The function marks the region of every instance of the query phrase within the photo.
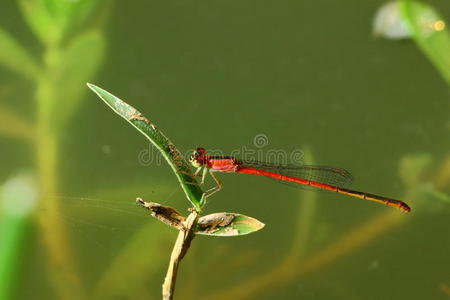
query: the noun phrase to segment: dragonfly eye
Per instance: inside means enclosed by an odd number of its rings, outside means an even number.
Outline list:
[[[192,152],[194,153],[189,157],[189,158],[190,163],[196,167],[202,166],[204,157],[205,150],[204,148],[198,148]]]
[[[201,163],[199,161],[199,155],[197,151],[193,151],[195,152],[190,156],[189,160],[192,165],[197,168],[201,166]]]
[[[196,149],[196,153],[198,153],[198,156],[205,154],[206,151],[205,148],[202,148],[200,147]]]
[[[196,150],[194,150],[192,155],[189,157],[189,161],[194,162],[192,161],[196,161],[200,156],[200,153]]]

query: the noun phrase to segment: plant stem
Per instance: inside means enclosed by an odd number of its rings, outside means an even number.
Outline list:
[[[199,214],[197,210],[193,209],[189,216],[188,216],[186,220],[184,229],[180,230],[172,251],[168,269],[162,288],[163,300],[169,300],[173,299],[173,295],[175,286],[177,273],[179,264],[181,260],[185,255],[190,246],[190,244],[194,236],[193,229],[197,222]]]
[[[56,274],[51,277],[52,284],[56,289],[59,299],[83,299],[83,294],[80,280],[76,273],[70,246],[67,237],[65,228],[58,218],[59,205],[55,197],[57,194],[57,178],[58,150],[57,138],[58,132],[54,127],[52,121],[53,113],[55,113],[52,109],[54,104],[58,100],[55,92],[59,61],[59,54],[58,46],[53,46],[46,49],[45,54],[45,73],[41,75],[37,85],[36,101],[37,101],[37,128],[36,151],[41,203],[40,204],[43,209],[39,212],[38,220],[47,249],[49,262],[48,266],[53,269],[49,274]]]
[[[183,223],[183,227],[179,230],[179,234],[172,251],[168,269],[163,286],[163,299],[172,299],[175,285],[178,267],[179,263],[186,253],[194,236],[193,229],[197,223],[199,212],[204,204],[203,198],[204,193],[197,182],[190,166],[176,147],[159,129],[136,109],[112,94],[92,84],[88,83],[88,87],[98,95],[110,108],[138,130],[158,149],[171,167],[178,179],[180,184],[189,200],[193,206],[189,215]],[[161,211],[157,210],[152,215],[161,220],[165,219],[164,223],[174,225],[182,218],[174,209],[167,207]],[[157,207],[161,208],[161,205],[152,205],[147,207],[145,202],[141,199],[136,200],[150,210]],[[176,219],[172,219],[173,215],[178,215]],[[163,216],[163,219],[158,218]]]

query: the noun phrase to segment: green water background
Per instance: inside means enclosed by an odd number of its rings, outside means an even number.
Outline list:
[[[427,154],[432,161],[422,177],[425,181],[438,171],[449,154],[449,86],[411,41],[389,41],[371,36],[372,18],[382,1],[353,1],[344,3],[329,1],[272,1],[264,2],[178,1],[134,2],[116,1],[104,30],[108,46],[103,66],[91,81],[115,94],[140,110],[164,131],[182,152],[200,146],[230,152],[243,146],[254,149],[254,137],[262,134],[268,137],[268,145],[261,150],[280,149],[290,152],[299,149],[305,152],[304,162],[346,168],[355,176],[354,189],[400,198],[409,193],[399,173],[401,161],[413,155]],[[197,237],[181,266],[176,293],[179,299],[213,299],[238,286],[245,290],[245,285],[262,274],[267,274],[288,256],[299,229],[300,206],[306,196],[316,201],[308,238],[303,246],[306,259],[390,208],[330,193],[303,192],[258,177],[223,175],[225,187],[207,206],[207,212],[231,211],[253,216],[267,224],[264,230],[246,237],[232,238]],[[421,205],[411,202],[412,214],[400,216],[405,219],[364,245],[305,275],[284,278],[280,286],[269,287],[250,296],[255,299],[447,299],[450,276],[449,204],[429,197]],[[59,196],[64,207],[64,197],[89,197],[131,203],[136,196],[173,206],[182,211],[189,206],[170,169],[164,164],[143,166],[137,155],[149,145],[138,133],[110,112],[94,95],[88,93],[78,112],[58,137],[60,160],[58,164]],[[154,257],[150,268],[136,274],[140,281],[129,282],[127,275],[120,279],[121,285],[112,286],[96,297],[104,299],[157,299],[176,232],[146,216],[139,207],[125,207],[140,215],[139,219],[102,208],[101,203],[94,208],[84,207],[65,218],[80,278],[88,291],[95,290],[118,253],[128,245],[130,238],[143,226],[153,226],[147,243],[129,253],[131,260],[138,255]],[[17,299],[58,299],[47,275],[52,272],[38,227],[32,226],[20,264]],[[30,120],[34,120],[33,86],[7,70],[0,69],[0,101]],[[0,179],[5,180],[19,170],[34,168],[34,149],[9,138],[2,138],[0,148],[1,162]],[[0,3],[0,23],[36,56],[42,49],[24,23],[14,1]],[[428,1],[450,21],[450,2]],[[126,291],[114,296],[115,289]]]

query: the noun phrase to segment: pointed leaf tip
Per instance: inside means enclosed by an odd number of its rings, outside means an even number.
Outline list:
[[[137,110],[133,107],[107,91],[93,84],[87,83],[87,86],[107,105],[117,114],[123,118],[147,138],[161,153],[177,176],[178,180],[190,202],[197,208],[201,208],[201,202],[203,191],[197,183],[193,174],[191,166],[184,158],[180,151],[175,146],[158,128]]]
[[[95,92],[96,92],[96,90],[100,89],[99,87],[91,83],[87,82],[86,84],[88,88],[89,88]]]

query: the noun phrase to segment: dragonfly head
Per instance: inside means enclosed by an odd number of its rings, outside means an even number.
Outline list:
[[[203,148],[197,148],[197,149],[192,152],[194,153],[190,156],[189,160],[192,165],[196,168],[197,168],[201,167],[204,163],[204,159],[205,149]]]

